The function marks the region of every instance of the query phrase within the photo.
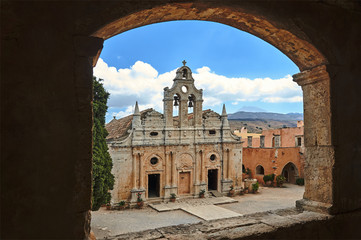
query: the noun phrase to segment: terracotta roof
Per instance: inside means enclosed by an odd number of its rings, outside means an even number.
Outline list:
[[[113,140],[117,139],[118,140],[123,140],[129,135],[128,132],[129,129],[130,131],[133,118],[133,114],[119,119],[114,119],[109,122],[105,127],[109,134],[106,138],[106,140]],[[150,108],[140,112],[141,116],[141,120],[145,118],[146,113],[153,111],[153,110],[154,109]],[[208,113],[213,111],[209,109],[202,111],[202,115]],[[192,119],[194,117],[194,113],[190,113],[189,115],[188,113],[188,119]],[[178,120],[178,116],[176,116],[172,119],[177,120]]]
[[[119,119],[114,119],[108,123],[105,127],[109,134],[106,138],[108,140],[119,139],[123,139],[128,136],[128,130],[131,129],[131,126],[133,118],[133,114]],[[150,108],[140,112],[141,116],[141,119],[144,118],[145,114],[153,110],[154,109]]]

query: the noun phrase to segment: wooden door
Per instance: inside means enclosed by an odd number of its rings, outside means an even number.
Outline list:
[[[179,194],[189,194],[190,192],[190,172],[181,172],[183,173],[179,173]]]

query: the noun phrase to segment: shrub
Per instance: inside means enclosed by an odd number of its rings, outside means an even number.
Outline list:
[[[176,198],[176,194],[174,193],[169,194],[172,196],[169,198],[175,199]]]
[[[123,200],[118,203],[118,205],[122,207],[126,206],[125,205],[125,201]]]
[[[271,176],[269,175],[264,175],[263,179],[264,183],[269,182],[267,181],[271,181]]]
[[[255,192],[257,192],[259,188],[259,183],[257,182],[253,184],[252,185],[252,190]]]
[[[245,173],[248,175],[251,175],[252,173],[252,171],[248,168],[247,168]]]
[[[277,184],[277,186],[280,186],[285,182],[286,178],[284,176],[280,175],[279,174],[276,178]]]
[[[302,186],[304,185],[304,178],[297,178],[296,180],[296,184]]]
[[[273,182],[275,178],[275,174],[268,174],[270,175],[265,175],[263,178],[264,182],[267,183],[265,182],[269,181]]]

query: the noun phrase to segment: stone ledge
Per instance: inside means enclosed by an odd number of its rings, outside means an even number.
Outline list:
[[[301,211],[295,208],[289,208],[291,209],[286,209],[250,214],[245,216],[226,219],[222,219],[209,221],[203,221],[199,223],[191,224],[184,224],[173,226],[160,228],[133,233],[124,234],[108,238],[108,239],[121,240],[142,239],[140,240],[171,239],[251,239],[258,238],[264,236],[270,236],[280,230],[294,227],[298,228],[303,224],[310,222],[317,222],[331,219],[332,216],[315,212]]]

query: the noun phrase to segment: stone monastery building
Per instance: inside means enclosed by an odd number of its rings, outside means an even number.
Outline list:
[[[220,192],[228,192],[231,185],[234,185],[236,189],[241,187],[242,179],[242,145],[241,138],[232,134],[230,128],[225,107],[220,115],[210,110],[202,111],[203,91],[195,87],[191,69],[185,66],[186,62],[182,61],[184,65],[177,70],[172,88],[164,87],[164,113],[162,114],[152,109],[148,109],[140,112],[136,102],[134,114],[118,120],[114,119],[106,126],[109,133],[107,138],[110,154],[113,160],[113,173],[115,177],[115,184],[112,193],[112,201],[117,202],[124,200],[136,201],[136,194],[140,192],[144,199],[168,199],[171,193],[175,193],[179,197],[198,195],[201,190],[216,190]],[[178,116],[174,116],[173,109],[178,109]],[[190,114],[187,109],[194,110]]]
[[[304,149],[304,128],[303,121],[297,121],[297,127],[291,128],[284,128],[263,130],[261,134],[248,133],[246,128],[241,129],[241,131],[235,131],[235,134],[240,137],[247,140],[243,150],[243,171],[248,168],[252,171],[252,177],[258,180],[258,182],[263,183],[263,177],[268,174],[283,175],[286,179],[287,182],[295,184],[297,178],[304,178],[304,166],[305,162]]]

